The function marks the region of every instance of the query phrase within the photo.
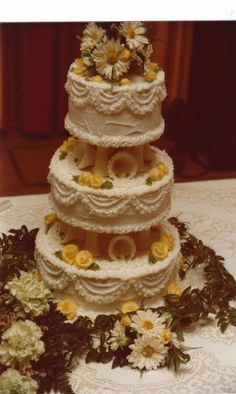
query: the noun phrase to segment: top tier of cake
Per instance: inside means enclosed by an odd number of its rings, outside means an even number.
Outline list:
[[[159,71],[155,80],[151,82],[145,82],[141,76],[134,76],[130,77],[131,84],[124,86],[120,86],[111,82],[103,81],[95,82],[91,79],[81,76],[76,75],[72,70],[77,66],[73,64],[68,73],[66,87],[69,97],[68,113],[65,122],[65,128],[74,136],[84,141],[98,146],[109,147],[124,147],[141,145],[158,139],[164,131],[164,121],[161,115],[161,106],[162,102],[166,96],[166,92],[164,78],[165,76],[163,71]]]

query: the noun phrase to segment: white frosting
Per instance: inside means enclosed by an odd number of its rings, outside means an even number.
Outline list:
[[[127,292],[146,297],[150,297],[159,293],[163,288],[169,279],[174,268],[180,251],[180,244],[177,230],[167,222],[161,225],[162,230],[172,234],[174,237],[174,248],[169,253],[165,260],[152,265],[148,263],[148,255],[149,251],[142,255],[137,257],[131,261],[123,262],[95,259],[95,262],[100,266],[100,270],[96,271],[88,270],[79,270],[72,266],[65,263],[55,256],[55,251],[60,250],[62,247],[60,238],[56,231],[50,230],[48,234],[45,233],[45,229],[40,229],[36,239],[36,250],[35,255],[40,273],[43,279],[50,288],[61,290],[68,288],[73,289],[77,293],[85,298],[86,301],[104,304],[110,303],[120,299]]]
[[[173,181],[173,166],[172,161],[167,154],[154,147],[152,149],[155,154],[155,162],[162,162],[166,164],[169,172],[159,181],[153,182],[153,185],[146,185],[145,181],[149,173],[144,173],[133,179],[121,179],[112,181],[114,186],[111,190],[101,189],[95,189],[78,184],[72,180],[72,175],[78,175],[79,171],[76,167],[73,161],[73,157],[69,155],[63,160],[59,160],[59,152],[57,152],[52,159],[50,166],[50,171],[48,179],[51,184],[51,194],[50,198],[52,206],[60,219],[73,226],[80,227],[84,229],[98,232],[115,233],[121,234],[131,231],[139,231],[147,229],[152,225],[157,224],[166,217],[170,208],[171,196]]]
[[[133,146],[143,144],[158,139],[164,131],[164,123],[161,113],[161,104],[166,96],[166,91],[164,81],[164,72],[160,71],[157,75],[157,79],[150,83],[138,80],[134,80],[132,84],[128,86],[122,86],[112,85],[106,82],[100,83],[87,82],[84,77],[80,77],[69,71],[66,85],[66,89],[69,95],[69,104],[68,113],[65,120],[65,128],[73,135],[89,143],[102,146]]]

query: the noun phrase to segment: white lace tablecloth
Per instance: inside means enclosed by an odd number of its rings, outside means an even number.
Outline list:
[[[190,363],[180,368],[177,374],[165,368],[145,373],[140,377],[140,373],[128,367],[111,370],[110,364],[84,364],[82,361],[80,366],[71,376],[72,389],[79,394],[107,394],[116,393],[138,394],[215,393],[236,393],[236,327],[230,326],[223,335],[212,320],[207,323],[203,323],[187,333],[185,339],[185,345],[194,348],[188,351],[191,357]],[[189,223],[191,232],[201,239],[219,254],[225,257],[227,269],[236,277],[236,180],[220,180],[178,184],[175,185],[171,215],[180,215],[180,219]],[[16,197],[0,198],[0,232],[6,232],[10,228],[16,228],[25,223],[29,228],[37,227],[41,221],[44,213],[48,211],[48,202],[47,195],[33,195]],[[199,283],[198,271],[188,280],[194,286]],[[7,203],[4,201],[8,199],[11,204]]]

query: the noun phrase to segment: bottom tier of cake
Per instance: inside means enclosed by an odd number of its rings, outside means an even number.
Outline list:
[[[36,240],[36,250],[35,255],[41,277],[49,288],[59,291],[69,291],[83,298],[86,302],[93,303],[106,304],[135,297],[152,297],[158,294],[166,285],[175,269],[180,252],[180,245],[179,236],[176,228],[166,221],[155,227],[151,228],[148,234],[149,238],[146,242],[146,249],[143,244],[147,235],[138,233],[121,236],[110,235],[108,240],[95,233],[89,233],[86,237],[86,232],[76,229],[58,220],[48,231],[43,226],[39,231]],[[85,249],[89,244],[93,246],[93,254],[90,247]],[[118,253],[122,249],[121,255]]]

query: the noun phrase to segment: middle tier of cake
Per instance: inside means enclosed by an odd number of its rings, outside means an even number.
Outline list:
[[[173,162],[167,154],[157,148],[148,146],[151,161],[146,164],[142,159],[142,166],[139,162],[140,154],[136,155],[127,151],[112,152],[111,158],[107,157],[107,168],[103,169],[105,175],[97,179],[95,174],[95,184],[88,184],[87,180],[90,172],[81,170],[77,163],[78,146],[62,159],[60,148],[52,158],[48,180],[51,185],[50,201],[53,209],[61,220],[73,226],[86,230],[104,233],[113,233],[120,234],[145,230],[159,223],[166,217],[170,210],[173,181]],[[158,171],[161,165],[165,170],[162,175],[157,179],[150,177],[150,171],[154,170],[154,176]],[[125,177],[115,174],[122,168],[125,172]],[[91,171],[96,173],[96,162]],[[84,155],[88,158],[88,152]],[[96,152],[90,156],[96,156]],[[100,185],[96,183],[99,179]]]

